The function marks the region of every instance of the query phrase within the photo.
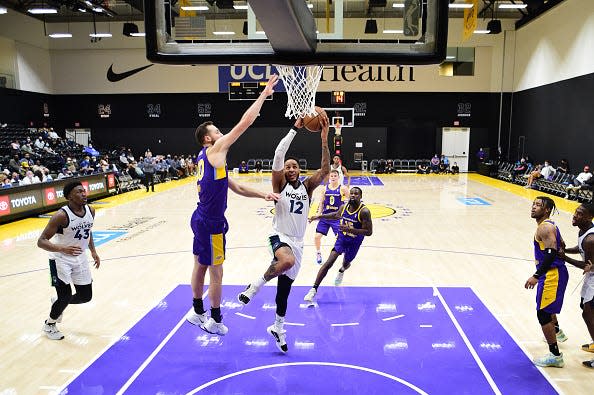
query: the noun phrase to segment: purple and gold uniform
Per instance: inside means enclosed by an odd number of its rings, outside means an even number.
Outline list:
[[[337,211],[340,207],[342,203],[341,186],[342,185],[338,185],[336,189],[331,189],[329,184],[325,188],[325,192],[323,204],[323,209],[322,214],[326,214],[328,213]],[[327,235],[330,228],[332,229],[335,235],[339,234],[338,224],[339,226],[339,220],[320,219],[318,223],[316,228],[316,232],[324,235],[325,236]]]
[[[361,245],[365,235],[358,235],[347,232],[339,232],[333,250],[340,254],[344,254],[344,258],[345,262],[349,262],[353,261]],[[348,211],[348,204],[345,204],[341,213],[340,224],[356,229],[362,229],[362,224],[360,218],[361,211],[365,206],[361,203],[357,209],[353,212]]]
[[[563,302],[564,293],[568,282],[568,272],[563,259],[556,257],[547,272],[539,277],[538,281],[536,299],[536,310],[543,310],[548,313],[553,314],[560,313]],[[537,271],[544,260],[544,252],[545,248],[543,243],[534,238],[534,250]],[[559,230],[553,221],[548,219],[544,221],[555,226],[556,232],[556,250],[559,251],[561,244],[561,236]]]
[[[228,181],[228,173],[226,165],[220,168],[213,167],[208,160],[206,153],[208,148],[204,147],[199,154],[197,159],[199,202],[191,218],[191,226],[194,234],[193,253],[197,256],[200,263],[204,265],[219,265],[223,263],[225,258],[225,234],[229,228],[225,216],[225,211],[227,207]]]

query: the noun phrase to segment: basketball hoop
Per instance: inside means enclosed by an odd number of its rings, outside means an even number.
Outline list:
[[[340,122],[336,122],[334,125],[335,133],[336,136],[340,136],[341,134],[342,124],[341,126]]]
[[[315,108],[315,95],[322,75],[323,65],[317,65],[298,66],[292,65],[275,65],[286,89],[287,93],[287,109],[285,116],[289,118],[302,118],[307,115],[316,115]]]

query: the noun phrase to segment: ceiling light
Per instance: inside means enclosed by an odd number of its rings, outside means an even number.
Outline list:
[[[48,36],[52,38],[71,38],[72,36],[72,34],[70,33],[52,33],[48,35]]]
[[[403,8],[405,7],[404,3],[393,3],[392,7],[395,8]]]
[[[308,8],[313,9],[313,4],[309,3],[307,5]]]
[[[98,7],[94,7],[92,10],[95,12],[99,13],[103,12],[103,9]]]
[[[181,9],[185,11],[205,11],[209,10],[209,7],[207,6],[182,6]]]
[[[387,34],[402,34],[403,32],[403,30],[397,30],[387,29],[382,31],[384,32],[382,33]]]
[[[505,9],[523,9],[527,7],[527,4],[520,4],[502,3],[504,4],[499,4],[498,8]]]
[[[247,4],[245,5],[233,5],[233,8],[237,10],[246,10],[248,9],[248,5]]]
[[[451,3],[450,5],[449,3],[449,8],[456,9],[468,9],[473,7],[473,4],[465,3]]]
[[[28,12],[32,14],[56,14],[57,12],[57,10],[52,8],[33,8],[28,10]]]
[[[231,31],[213,31],[212,34],[215,35],[235,35],[235,32]]]
[[[6,14],[7,12],[7,8],[4,7],[0,7],[0,14]]]
[[[136,33],[131,33],[130,36],[135,37],[145,37],[146,33],[144,32],[138,32]]]
[[[456,56],[446,56],[446,59],[450,60],[455,59],[456,59]]]
[[[474,30],[473,34],[489,34],[490,32],[490,30]]]
[[[89,36],[92,37],[97,38],[101,38],[112,37],[112,34],[110,33],[90,33]]]

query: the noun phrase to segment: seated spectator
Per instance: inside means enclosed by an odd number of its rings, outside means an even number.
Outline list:
[[[440,159],[439,170],[440,172],[447,173],[450,171],[449,166],[450,168],[449,161],[449,160],[446,156],[442,154]]]
[[[13,140],[11,143],[11,149],[15,151],[19,151],[21,146],[18,140]]]
[[[122,151],[120,154],[119,159],[120,163],[126,168],[128,167],[129,163],[129,161],[127,157],[126,151]]]
[[[391,174],[394,173],[394,168],[393,161],[389,159],[389,160],[386,161],[385,173],[387,174]]]
[[[516,177],[518,174],[522,174],[528,169],[528,165],[525,158],[521,158],[520,160],[512,170],[511,172],[512,182],[514,182]]]
[[[431,158],[430,163],[431,171],[434,173],[439,173],[439,170],[440,160],[437,154],[436,154]]]
[[[380,159],[376,167],[376,172],[377,174],[381,174],[385,173],[386,167],[386,161],[382,159]]]
[[[45,144],[42,137],[40,136],[35,140],[34,145],[34,147],[39,151],[43,150],[45,146]]]
[[[248,167],[246,162],[244,161],[242,161],[239,166],[239,173],[243,174],[248,173]]]
[[[536,167],[529,175],[525,176],[523,176],[528,178],[527,183],[524,188],[532,188],[532,184],[534,180],[541,177],[541,171],[543,167],[544,166],[539,164]]]
[[[13,171],[10,182],[14,185],[20,185],[21,177],[20,173],[14,172]]]
[[[262,162],[260,161],[256,161],[254,167],[254,171],[259,173],[262,172]]]
[[[144,181],[145,176],[143,172],[140,167],[136,161],[131,161],[133,162],[129,165],[128,172],[131,177],[135,179],[139,179]]]
[[[457,162],[454,162],[451,168],[451,173],[454,174],[458,174],[459,172],[459,165],[458,167]]]
[[[0,173],[0,188],[7,188],[12,187],[11,179],[6,174],[2,173]]]
[[[568,162],[566,159],[561,159],[560,163],[556,169],[556,171],[562,173],[566,174],[570,172],[570,170]]]
[[[50,128],[50,130],[48,134],[48,137],[53,140],[56,140],[60,138],[58,134],[55,132],[53,128]]]
[[[90,157],[88,156],[86,156],[80,161],[79,166],[79,172],[82,174],[91,174],[92,172],[90,161]]]
[[[20,159],[21,165],[21,167],[25,167],[25,163],[26,163],[26,167],[32,167],[35,163],[31,157],[32,156],[28,153],[27,153]]]
[[[18,155],[15,154],[10,160],[8,164],[8,168],[11,172],[15,172],[19,173],[23,172],[23,174],[24,174]]]
[[[94,173],[100,171],[100,165],[98,161],[97,162],[97,157],[93,156],[91,156],[90,159],[90,168],[92,173]]]
[[[99,151],[98,151],[94,148],[93,147],[91,143],[89,143],[88,146],[84,147],[83,149],[83,153],[84,153],[91,157],[96,157],[100,155]]]
[[[65,165],[66,169],[72,174],[76,174],[77,172],[78,171],[76,162],[71,159],[73,158],[68,157]]]
[[[427,165],[423,163],[422,163],[417,166],[417,174],[429,174],[430,172],[430,167]]]
[[[567,186],[566,189],[566,193],[565,198],[570,198],[571,192],[575,192],[577,198],[577,194],[580,189],[586,189],[591,183],[585,184],[592,179],[592,174],[588,165],[586,165],[583,170],[573,181],[573,185]]]
[[[29,185],[39,183],[41,183],[41,180],[36,176],[34,174],[31,170],[27,170],[25,177],[21,180],[20,179],[19,185]]]
[[[110,170],[109,159],[108,155],[105,155],[99,162],[100,171],[104,173],[109,171]]]

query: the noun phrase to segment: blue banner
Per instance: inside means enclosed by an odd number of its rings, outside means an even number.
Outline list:
[[[218,66],[219,90],[220,93],[227,93],[229,89],[228,88],[229,82],[255,81],[259,82],[268,80],[272,74],[278,74],[276,67],[272,65],[225,65],[223,66]],[[285,88],[281,80],[275,87],[275,92],[284,92]]]

